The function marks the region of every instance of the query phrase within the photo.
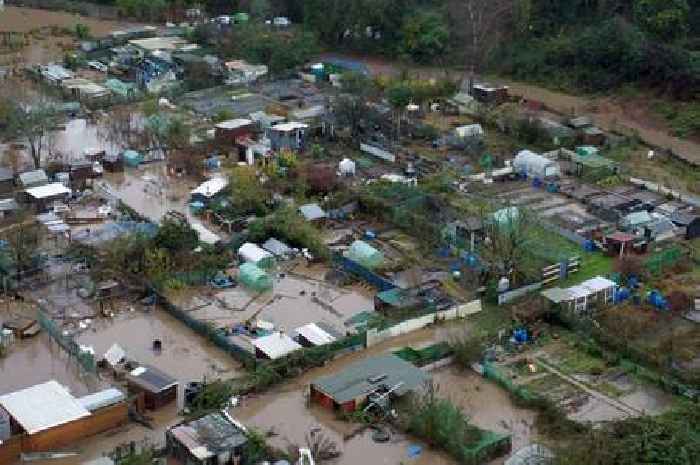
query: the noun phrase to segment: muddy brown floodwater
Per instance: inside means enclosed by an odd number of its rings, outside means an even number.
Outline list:
[[[507,391],[474,372],[461,370],[453,365],[432,372],[433,380],[439,387],[440,395],[448,398],[469,416],[473,424],[481,428],[499,433],[511,435],[512,445],[514,451],[531,443],[536,435],[535,422],[536,412],[516,407],[513,403]],[[503,462],[495,461],[494,464]]]
[[[418,465],[455,465],[455,461],[440,451],[432,450],[419,441],[396,432],[388,443],[381,444],[373,442],[370,432],[366,431],[347,440],[342,439],[354,430],[355,426],[337,419],[334,414],[316,406],[307,406],[306,394],[310,383],[318,377],[342,371],[347,365],[364,358],[391,352],[405,346],[419,347],[442,340],[445,336],[445,331],[440,327],[425,329],[384,342],[367,350],[342,356],[323,367],[311,370],[300,377],[258,396],[246,398],[239,407],[231,410],[231,414],[246,424],[263,432],[273,431],[276,436],[269,438],[273,445],[285,449],[291,444],[296,446],[305,444],[307,434],[313,428],[320,427],[324,434],[335,442],[343,453],[333,465],[398,465],[402,463]],[[409,458],[408,447],[415,444],[419,445],[423,448],[419,457]]]
[[[106,382],[100,381],[94,376],[85,374],[74,359],[69,356],[44,332],[32,338],[23,340],[12,345],[7,355],[0,358],[0,395],[8,393],[51,380],[55,380],[64,385],[76,396],[82,396],[107,386]]]
[[[104,354],[114,343],[118,343],[127,353],[127,358],[155,366],[174,377],[182,383],[199,380],[203,378],[232,378],[242,373],[240,365],[227,354],[213,345],[162,309],[158,308],[147,313],[137,310],[132,312],[128,311],[111,318],[101,318],[94,321],[89,329],[82,333],[76,340],[81,344],[93,347],[97,356]],[[163,348],[159,351],[153,350],[153,340],[160,340]]]

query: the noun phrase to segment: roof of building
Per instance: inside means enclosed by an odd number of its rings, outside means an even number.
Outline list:
[[[253,340],[252,343],[255,348],[259,350],[269,358],[274,360],[275,359],[280,358],[292,352],[301,348],[299,344],[286,334],[279,332],[275,332],[269,335],[261,337]]]
[[[64,195],[72,193],[71,189],[67,188],[61,183],[52,183],[44,185],[26,189],[26,193],[36,199],[43,199],[52,197],[60,195]]]
[[[429,379],[428,375],[412,364],[394,355],[386,355],[377,357],[368,358],[350,365],[344,370],[337,374],[323,377],[316,380],[312,383],[314,388],[326,394],[339,403],[347,402],[368,394],[384,384],[390,388],[400,385],[394,392],[398,395],[403,395],[419,387]]]
[[[269,238],[262,246],[263,249],[271,253],[276,256],[284,256],[292,253],[292,248],[275,238]]]
[[[228,179],[221,177],[215,177],[208,180],[201,184],[195,189],[191,191],[191,195],[201,195],[205,197],[209,198],[213,197],[219,193],[228,186]]]
[[[209,459],[223,452],[227,452],[244,445],[247,441],[245,431],[232,421],[223,413],[212,413],[191,422],[174,427],[170,430],[170,434],[181,444],[188,449],[195,458],[202,461]]]
[[[618,285],[613,281],[603,277],[599,276],[587,280],[577,285],[564,289],[555,287],[542,291],[541,295],[554,303],[558,303],[588,297],[607,289],[615,288]]]
[[[81,78],[75,78],[73,79],[67,79],[61,82],[61,86],[67,89],[78,89],[81,94],[91,95],[96,96],[105,95],[109,93],[109,89],[101,85],[89,80]]]
[[[296,333],[314,345],[319,346],[334,342],[336,338],[314,323],[310,323],[295,329]]]
[[[30,435],[89,416],[90,412],[84,407],[69,393],[67,389],[56,381],[52,380],[44,383],[35,385],[15,392],[0,396],[0,404],[25,431]]]
[[[646,211],[640,211],[636,212],[633,212],[624,217],[624,224],[630,227],[634,227],[645,224],[650,223],[653,219],[650,214]]]
[[[307,124],[296,122],[289,122],[277,124],[271,127],[272,130],[283,132],[289,132],[294,131],[300,129],[305,129],[309,127]]]
[[[20,173],[18,176],[21,183],[25,186],[29,186],[48,182],[48,177],[46,173],[43,169],[39,169]]]
[[[282,116],[274,114],[270,114],[263,111],[252,112],[249,116],[252,120],[259,123],[265,127],[270,126],[283,122],[286,118]]]
[[[243,127],[249,126],[253,124],[253,120],[242,118],[233,119],[220,122],[214,126],[219,129],[230,130],[237,129]]]
[[[177,380],[176,380],[167,374],[151,366],[143,365],[129,372],[126,376],[127,381],[147,391],[154,393],[160,393],[178,384]]]
[[[195,44],[193,44],[182,38],[178,37],[154,37],[152,38],[137,39],[129,40],[129,44],[133,45],[148,51],[167,50],[171,51],[178,50],[193,50],[199,47]]]
[[[99,409],[119,403],[126,400],[126,396],[119,390],[115,388],[111,388],[88,395],[77,399],[80,404],[87,410],[92,412]]]
[[[307,221],[314,221],[327,218],[327,214],[317,203],[313,203],[300,206],[299,211],[302,215]]]
[[[245,243],[239,248],[238,253],[245,261],[250,262],[255,264],[263,260],[268,259],[273,257],[271,253],[263,249],[256,244],[250,243]]]
[[[0,212],[4,212],[16,210],[19,208],[17,203],[15,199],[9,198],[11,199],[0,199]]]

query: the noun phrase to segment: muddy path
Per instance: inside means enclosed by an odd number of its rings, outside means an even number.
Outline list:
[[[700,166],[700,143],[696,141],[681,139],[672,135],[667,125],[646,105],[640,105],[640,101],[627,101],[610,97],[576,96],[562,92],[547,89],[533,84],[510,80],[499,77],[493,79],[509,86],[511,95],[540,102],[547,108],[563,115],[584,114],[592,116],[596,125],[605,130],[622,133],[626,135],[638,135],[645,144],[660,149],[669,150],[689,163]],[[363,62],[372,74],[396,76],[403,72],[425,79],[441,78],[459,79],[465,75],[462,70],[434,67],[423,67],[394,62],[377,57],[371,57],[355,54],[326,53],[320,56],[321,60],[328,58],[347,58]]]

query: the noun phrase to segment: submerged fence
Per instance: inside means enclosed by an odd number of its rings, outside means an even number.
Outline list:
[[[54,340],[70,355],[75,358],[82,367],[87,371],[91,373],[96,373],[96,366],[94,354],[91,351],[83,350],[79,344],[74,340],[72,336],[66,335],[51,317],[43,310],[40,309],[37,312],[37,318],[40,325],[50,336]]]

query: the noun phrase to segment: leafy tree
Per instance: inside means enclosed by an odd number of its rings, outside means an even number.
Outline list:
[[[689,17],[690,9],[687,0],[636,0],[634,4],[634,15],[637,22],[643,29],[651,34],[664,40],[673,40],[683,36],[688,32],[689,24]]]
[[[252,212],[261,213],[265,211],[268,195],[261,183],[256,172],[255,168],[247,166],[235,166],[230,173],[230,186],[231,194],[230,198],[232,206],[239,214],[243,214]]]
[[[427,63],[432,62],[444,55],[447,49],[449,38],[449,32],[444,21],[440,15],[433,13],[419,12],[405,19],[402,29],[402,36],[401,51],[409,56],[415,61],[419,63]]]
[[[58,115],[53,105],[43,98],[33,98],[26,100],[21,96],[16,100],[12,100],[12,115],[9,119],[9,126],[10,132],[26,140],[30,147],[30,152],[35,168],[40,168],[44,152],[49,148],[51,141],[51,131],[57,121]]]
[[[268,17],[272,14],[272,7],[269,0],[252,0],[250,6],[250,13],[253,18],[260,19],[264,19]]]
[[[196,232],[187,222],[167,217],[162,221],[154,240],[154,244],[159,248],[164,249],[172,254],[191,251],[198,245],[198,236]]]
[[[77,23],[75,27],[75,33],[78,39],[84,40],[90,38],[91,36],[91,32],[89,26],[86,25],[82,23]]]

